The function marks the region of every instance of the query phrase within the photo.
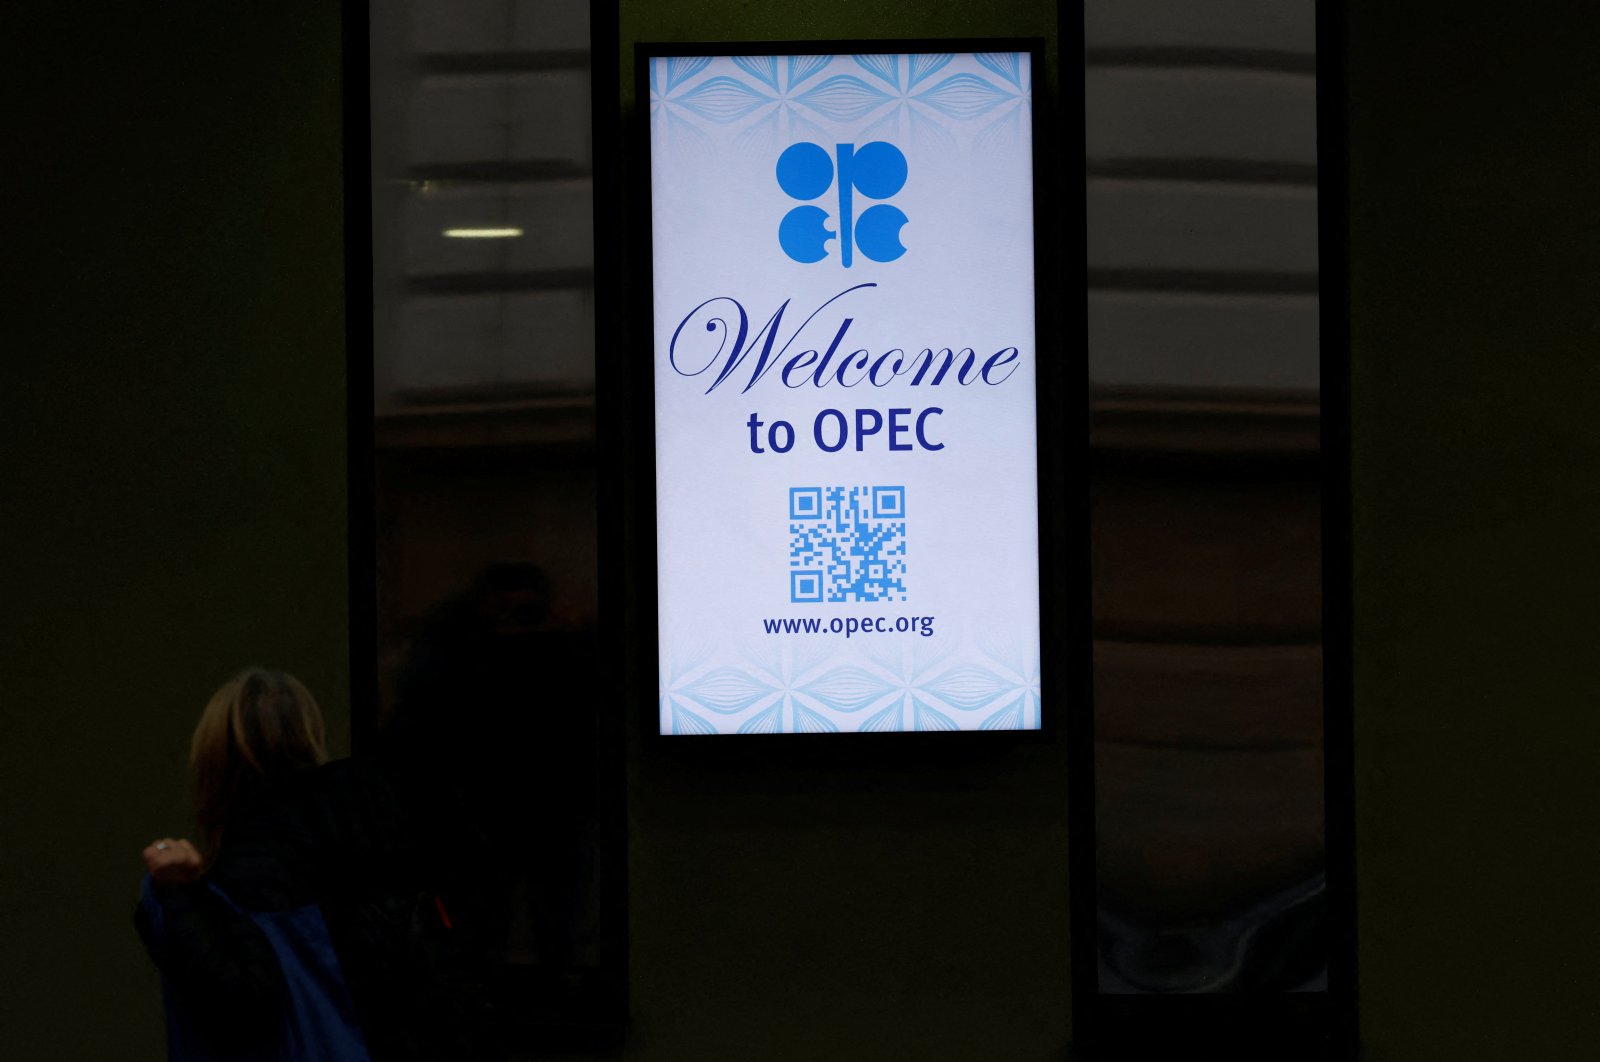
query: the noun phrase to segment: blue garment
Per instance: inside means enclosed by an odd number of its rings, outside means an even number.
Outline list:
[[[241,908],[213,884],[209,888],[224,904],[256,924],[277,956],[286,989],[282,1018],[275,1042],[232,1056],[227,1062],[371,1062],[351,996],[320,907],[312,904],[280,911],[252,911]],[[167,1024],[169,1062],[219,1062],[215,1052],[203,1046],[183,998],[173,991],[163,968],[163,993]],[[148,874],[142,884],[142,904],[158,941],[164,938],[163,913]]]

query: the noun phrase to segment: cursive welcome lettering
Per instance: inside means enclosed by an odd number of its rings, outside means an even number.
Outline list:
[[[841,315],[825,348],[818,344],[791,353],[825,309],[852,293],[878,285],[865,282],[843,290],[818,306],[775,349],[791,299],[785,299],[754,335],[750,334],[750,317],[740,302],[726,295],[706,300],[688,313],[674,331],[669,349],[669,363],[679,375],[694,377],[716,370],[705,392],[709,394],[749,364],[749,376],[739,393],[745,393],[781,363],[778,377],[786,387],[825,387],[831,382],[847,389],[863,382],[880,388],[909,373],[909,386],[941,386],[948,376],[961,387],[979,383],[997,387],[1014,373],[1020,355],[1017,346],[1005,346],[981,360],[973,347],[925,346],[908,359],[903,348],[895,347],[876,355],[863,348],[839,356],[839,350],[855,318]],[[713,338],[702,341],[696,338],[703,333]]]

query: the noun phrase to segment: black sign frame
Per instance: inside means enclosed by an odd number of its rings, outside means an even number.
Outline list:
[[[902,38],[839,40],[636,42],[633,51],[634,113],[622,150],[628,207],[625,231],[618,217],[596,248],[616,248],[627,261],[619,273],[626,277],[625,324],[602,317],[607,336],[596,335],[602,436],[615,424],[611,466],[627,500],[616,527],[627,542],[624,587],[617,587],[630,620],[622,642],[629,648],[633,708],[648,746],[671,746],[673,753],[735,764],[748,758],[867,764],[913,763],[971,755],[974,741],[991,752],[1019,743],[1056,742],[1063,732],[1065,714],[1088,716],[1087,415],[1084,324],[1064,328],[1065,303],[1058,295],[1081,270],[1081,255],[1054,252],[1082,245],[1080,221],[1076,241],[1064,232],[1062,203],[1073,202],[1070,185],[1082,189],[1082,175],[1060,156],[1063,139],[1046,135],[1058,119],[1045,77],[1043,38]],[[752,735],[714,735],[698,739],[659,734],[657,702],[644,691],[656,687],[659,666],[656,533],[654,299],[649,111],[649,62],[658,57],[958,52],[1026,52],[1031,60],[1036,379],[1035,384],[1041,690],[1051,690],[1049,708],[1041,696],[1040,727],[1036,730]]]

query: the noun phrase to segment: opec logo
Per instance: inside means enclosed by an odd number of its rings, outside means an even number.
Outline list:
[[[905,156],[898,148],[884,141],[872,141],[857,148],[852,144],[837,144],[834,158],[818,144],[803,141],[788,147],[777,160],[776,174],[779,187],[792,198],[807,201],[819,198],[832,187],[837,187],[837,233],[827,228],[829,213],[817,205],[798,206],[786,213],[779,226],[779,243],[789,258],[802,263],[817,263],[828,256],[827,242],[838,235],[841,265],[850,268],[855,250],[873,261],[883,263],[895,260],[906,252],[898,234],[909,218],[895,206],[879,203],[855,215],[853,197],[856,192],[871,200],[884,200],[900,192],[907,180],[908,168]]]

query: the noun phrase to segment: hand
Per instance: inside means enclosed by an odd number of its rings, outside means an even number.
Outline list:
[[[146,867],[155,883],[161,885],[182,884],[195,881],[202,875],[203,867],[199,853],[190,842],[184,839],[163,838],[146,847],[142,853]]]

